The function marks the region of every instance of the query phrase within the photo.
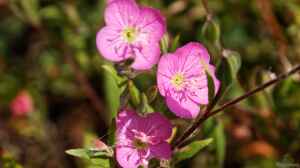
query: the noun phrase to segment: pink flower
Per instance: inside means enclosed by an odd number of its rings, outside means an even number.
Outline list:
[[[205,105],[209,103],[207,78],[206,71],[213,78],[215,91],[216,93],[219,88],[220,82],[215,76],[215,67],[209,64],[210,60],[210,57],[206,49],[200,43],[192,42],[178,49],[177,49],[175,53],[163,55],[158,64],[157,81],[159,90],[161,95],[166,98],[166,103],[170,110],[180,117],[189,119],[196,118],[200,111],[199,105],[201,104]]]
[[[152,68],[158,61],[160,54],[160,47],[159,42],[165,32],[166,26],[165,20],[161,15],[159,11],[152,8],[138,6],[134,0],[111,0],[109,3],[105,11],[105,20],[106,26],[97,33],[96,41],[99,52],[107,59],[114,62],[120,62],[129,59],[133,59],[132,68],[138,70],[144,70]]]
[[[10,108],[14,116],[18,117],[21,116],[25,116],[29,113],[33,111],[33,105],[32,98],[28,92],[24,90],[22,91],[20,91],[17,95],[12,101],[10,105]]]
[[[124,168],[136,168],[140,166],[144,166],[147,167],[148,161],[152,158],[169,159],[171,156],[171,146],[167,143],[167,139],[171,136],[172,131],[172,127],[169,121],[159,113],[152,113],[145,117],[140,116],[133,111],[129,110],[124,110],[119,113],[117,120],[117,136],[116,157],[119,164]]]

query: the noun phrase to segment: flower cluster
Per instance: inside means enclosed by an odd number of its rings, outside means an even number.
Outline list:
[[[197,42],[191,42],[179,48],[173,53],[167,53],[161,57],[160,45],[160,41],[166,31],[166,25],[165,20],[158,10],[148,7],[140,6],[133,0],[109,0],[105,12],[105,26],[97,33],[96,42],[98,50],[105,59],[118,63],[125,61],[129,59],[133,60],[131,67],[135,70],[148,70],[158,63],[157,76],[157,83],[160,94],[164,97],[168,108],[177,116],[182,118],[191,119],[196,118],[200,112],[200,105],[207,105],[209,102],[208,75],[210,76],[214,84],[215,94],[219,90],[220,83],[215,74],[215,67],[210,64],[210,57],[208,52],[204,46]],[[136,168],[141,166],[147,167],[148,161],[152,158],[169,159],[171,155],[171,148],[167,141],[172,132],[172,124],[158,112],[147,115],[142,117],[132,110],[125,109],[120,111],[116,120],[117,128],[116,157],[119,164],[125,168]]]

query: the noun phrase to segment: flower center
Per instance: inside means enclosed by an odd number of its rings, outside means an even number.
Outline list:
[[[129,28],[124,29],[122,33],[123,37],[126,41],[130,43],[134,41],[136,37],[136,29],[132,27],[127,27]]]
[[[140,150],[144,149],[148,147],[148,144],[139,139],[135,139],[133,142],[133,146],[139,150]]]
[[[176,73],[172,78],[171,81],[172,85],[177,89],[178,89],[182,88],[184,81],[184,75],[180,73]]]

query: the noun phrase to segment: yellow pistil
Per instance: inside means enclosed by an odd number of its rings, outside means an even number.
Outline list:
[[[129,28],[124,29],[122,33],[123,38],[129,43],[133,42],[135,40],[136,36],[136,29],[132,27],[127,27]]]
[[[148,147],[147,143],[144,142],[139,139],[135,139],[133,142],[133,146],[137,148],[139,150],[140,150],[144,149]]]
[[[177,73],[172,77],[171,81],[171,84],[177,89],[178,89],[182,88],[184,82],[184,78],[183,74],[179,73]]]

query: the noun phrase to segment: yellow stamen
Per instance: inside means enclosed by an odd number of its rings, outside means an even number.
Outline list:
[[[136,36],[136,29],[132,27],[127,27],[129,28],[124,29],[122,33],[124,39],[129,43],[133,42],[135,40]]]
[[[183,85],[184,81],[184,77],[183,74],[179,73],[177,73],[172,77],[171,81],[172,85],[177,89],[180,89]]]
[[[139,139],[135,139],[133,142],[133,146],[140,150],[144,149],[148,147],[147,143],[144,142]]]

